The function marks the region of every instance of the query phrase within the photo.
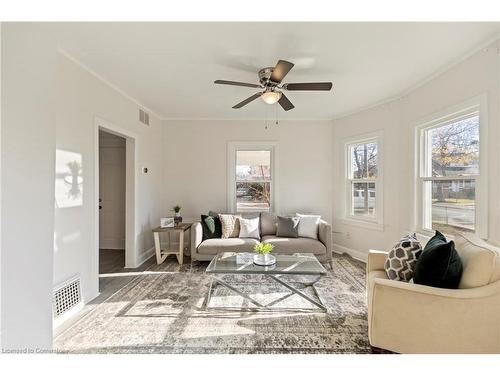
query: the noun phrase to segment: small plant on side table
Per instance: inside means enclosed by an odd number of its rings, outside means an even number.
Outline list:
[[[182,218],[180,214],[180,211],[182,207],[178,205],[175,205],[172,209],[174,212],[174,221],[176,225],[177,225],[182,222]]]

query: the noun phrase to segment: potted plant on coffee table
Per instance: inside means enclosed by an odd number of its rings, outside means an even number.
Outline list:
[[[274,250],[274,245],[267,243],[259,243],[254,246],[254,252],[256,252],[253,258],[253,260],[256,265],[267,266],[272,265],[276,263],[276,257],[270,254]]]

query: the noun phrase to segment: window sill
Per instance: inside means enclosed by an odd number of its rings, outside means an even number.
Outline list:
[[[384,231],[384,225],[381,223],[363,220],[362,220],[349,217],[341,219],[342,224],[347,225],[355,226],[367,229],[380,231]]]

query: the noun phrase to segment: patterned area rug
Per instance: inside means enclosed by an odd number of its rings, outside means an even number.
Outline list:
[[[267,312],[219,310],[217,306],[234,307],[248,307],[253,306],[237,294],[220,285],[216,288],[208,310],[203,307],[211,278],[203,272],[208,263],[197,263],[185,265],[174,271],[169,271],[156,265],[150,268],[151,274],[140,275],[61,334],[54,341],[54,349],[64,352],[77,353],[306,353],[366,353],[370,351],[367,335],[367,324],[365,296],[365,271],[364,264],[345,255],[334,255],[332,270],[316,284],[317,291],[329,312],[286,311],[287,308],[313,308],[312,304],[294,295],[290,296],[289,291],[272,280],[259,276],[228,275],[224,278],[262,303],[273,303],[280,311]],[[312,289],[297,283],[295,287],[301,287],[303,292],[313,295]],[[287,282],[308,281],[290,278]]]

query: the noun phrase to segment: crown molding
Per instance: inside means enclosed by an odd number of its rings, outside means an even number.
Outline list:
[[[422,80],[397,94],[377,101],[371,104],[335,115],[330,118],[294,118],[278,119],[279,122],[292,121],[334,121],[373,109],[402,99],[418,89],[474,55],[494,43],[500,41],[500,32],[497,32],[491,37],[455,60],[443,66]],[[162,115],[153,110],[109,81],[65,50],[60,47],[58,49],[59,53],[80,67],[124,97],[155,116],[158,120],[171,122],[176,121],[266,121],[265,117],[240,118],[228,117],[170,117]],[[267,119],[271,124],[275,119]]]
[[[192,118],[162,118],[161,120],[166,122],[183,121],[230,121],[234,122],[235,121],[266,121],[266,118],[251,117],[253,118],[198,118],[194,117]],[[328,122],[332,122],[332,118],[278,118],[279,123],[283,122],[302,121],[307,121]],[[267,120],[270,125],[274,124],[276,120],[275,118],[268,118]]]
[[[92,69],[72,55],[67,51],[60,47],[59,46],[58,52],[63,56],[96,78],[115,91],[124,97],[138,106],[156,117],[160,122],[164,117],[155,111],[145,105],[140,101],[127,93],[106,79],[101,75]]]
[[[500,32],[494,34],[494,36],[489,38],[464,54],[457,59],[443,66],[416,84],[400,92],[399,94],[383,99],[372,104],[367,105],[351,111],[344,112],[332,118],[332,121],[336,121],[343,118],[347,117],[385,105],[389,105],[389,104],[402,99],[426,84],[440,76],[454,67],[457,66],[469,58],[496,42],[500,42]]]

